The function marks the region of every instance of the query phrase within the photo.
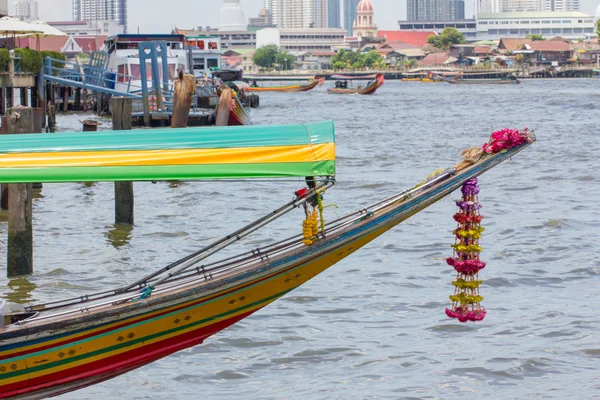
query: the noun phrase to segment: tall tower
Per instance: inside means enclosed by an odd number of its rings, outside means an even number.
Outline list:
[[[95,21],[102,20],[115,21],[119,24],[124,26],[124,32],[127,33],[127,0],[73,0],[73,21]]]
[[[344,27],[347,31],[349,36],[353,36],[353,27],[357,14],[357,7],[360,1],[361,0],[343,0],[343,17]]]
[[[328,19],[327,26],[329,28],[341,28],[341,0],[327,0],[327,15]]]
[[[377,27],[374,21],[374,10],[370,0],[361,0],[357,7],[357,16],[353,26],[353,35],[360,37],[373,37],[377,36]]]
[[[412,21],[447,21],[460,19],[464,19],[464,0],[407,0],[407,20]],[[485,2],[489,0],[478,0],[478,5]]]
[[[322,28],[327,27],[327,0],[269,0],[269,9],[271,12],[273,24],[280,28]]]
[[[225,31],[245,31],[247,28],[246,21],[244,15],[243,10],[240,4],[240,0],[223,0],[224,3],[221,12],[220,30]]]

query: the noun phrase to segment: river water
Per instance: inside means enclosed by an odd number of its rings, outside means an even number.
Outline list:
[[[492,129],[514,127],[536,129],[538,143],[480,178],[485,228],[482,258],[489,266],[482,272],[484,305],[489,312],[484,322],[461,324],[444,316],[455,275],[443,260],[452,253],[456,193],[419,214],[287,296],[199,345],[107,382],[65,396],[61,399],[212,399],[449,399],[460,398],[529,399],[600,398],[600,322],[599,177],[600,80],[530,80],[518,85],[456,85],[389,82],[374,96],[328,96],[323,86],[305,94],[261,93],[261,107],[253,112],[255,124],[295,123],[333,119],[336,127],[339,183],[325,195],[325,203],[338,205],[326,210],[326,218],[335,218],[415,184],[436,169],[455,165],[462,148],[485,143]],[[135,183],[135,226],[128,230],[113,225],[113,191],[111,183],[46,185],[34,203],[35,276],[7,281],[1,271],[0,294],[15,302],[41,301],[114,287],[160,267],[257,218],[292,198],[298,182],[182,183]],[[300,232],[302,216],[299,212],[247,239],[245,248]],[[60,130],[79,128],[82,115],[58,116]],[[0,214],[0,259],[6,260],[6,214]]]

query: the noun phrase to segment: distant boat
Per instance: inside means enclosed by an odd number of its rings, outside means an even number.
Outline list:
[[[332,75],[331,79],[336,81],[335,87],[327,89],[329,94],[355,94],[368,95],[373,94],[383,85],[385,80],[383,74],[375,74],[377,75],[356,76]],[[370,82],[365,86],[359,86],[355,88],[348,87],[348,81],[369,80]]]
[[[465,78],[462,76],[456,76],[451,78],[440,77],[440,79],[451,84],[520,84],[520,81],[514,76],[503,77],[493,78]]]
[[[249,87],[246,91],[253,92],[302,92],[309,91],[313,89],[317,86],[323,84],[326,78],[320,77],[315,77],[310,80],[308,84],[303,84],[284,86],[259,87],[256,80],[253,80]]]

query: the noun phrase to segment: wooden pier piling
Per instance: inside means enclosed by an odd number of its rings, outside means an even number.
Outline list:
[[[7,256],[7,277],[12,277],[31,274],[33,273],[33,241],[32,218],[32,184],[12,184],[8,185],[8,233]],[[8,110],[7,115],[8,132],[12,134],[31,133],[34,131],[33,115],[33,110],[28,107],[19,106]]]
[[[134,224],[134,201],[133,182],[115,182],[115,224]],[[130,130],[132,126],[132,98],[114,97],[111,101],[112,114],[113,130]]]
[[[178,77],[175,81],[174,85],[173,108],[171,123],[171,128],[183,128],[187,126],[194,93],[195,93],[196,78],[192,75],[180,72]]]

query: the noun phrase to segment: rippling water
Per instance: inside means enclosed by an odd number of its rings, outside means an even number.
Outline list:
[[[474,86],[389,82],[374,96],[332,96],[320,88],[312,92],[292,94],[261,94],[261,108],[254,111],[254,122],[261,124],[335,120],[338,152],[338,184],[326,194],[326,202],[340,207],[326,209],[330,220],[416,183],[437,168],[454,165],[462,148],[486,142],[492,128],[535,127],[539,143],[481,177],[485,232],[482,257],[487,262],[482,289],[488,314],[482,323],[461,324],[444,316],[454,274],[443,260],[451,254],[455,194],[434,205],[277,302],[199,345],[102,384],[61,397],[65,399],[132,399],[195,398],[264,399],[444,399],[455,398],[534,399],[595,398],[599,397],[600,315],[598,311],[600,275],[598,181],[600,80],[527,80],[520,85]],[[0,292],[13,301],[41,301],[118,286],[180,257],[262,215],[290,199],[299,184],[292,182],[198,183],[135,183],[136,223],[132,230],[114,227],[112,183],[46,185],[34,204],[35,276],[7,282],[1,272]],[[249,247],[300,231],[302,216],[298,213],[246,241]],[[0,259],[6,259],[6,214],[0,214]],[[80,116],[58,117],[59,128],[79,127]]]

